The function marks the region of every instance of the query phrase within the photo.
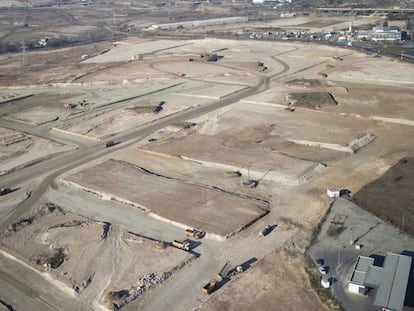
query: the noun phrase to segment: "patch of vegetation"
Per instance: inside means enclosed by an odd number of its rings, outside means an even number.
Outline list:
[[[330,92],[304,92],[302,93],[289,93],[289,104],[293,106],[300,107],[304,107],[308,108],[315,109],[321,108],[321,106],[330,106],[338,104]]]
[[[54,254],[50,257],[49,257],[47,261],[48,265],[50,265],[51,268],[54,269],[58,268],[64,261],[65,259],[65,252],[64,248],[58,248],[60,249],[56,249]]]
[[[294,79],[287,82],[286,83],[286,84],[291,85],[303,86],[312,87],[316,87],[321,85],[321,81],[316,79]]]
[[[345,311],[345,309],[340,302],[335,299],[332,294],[330,290],[325,288],[321,287],[321,276],[317,268],[309,255],[305,255],[303,260],[304,262],[304,267],[309,279],[311,285],[320,298],[326,305],[330,310]]]
[[[399,229],[414,236],[414,193],[413,189],[414,185],[414,157],[401,158],[402,159],[392,167],[382,176],[378,179],[368,184],[359,190],[353,197],[353,201],[362,208],[372,213],[385,221],[389,222]]]

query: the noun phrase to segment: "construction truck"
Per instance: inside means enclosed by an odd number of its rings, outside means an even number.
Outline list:
[[[185,231],[187,236],[190,236],[195,238],[196,239],[200,239],[204,237],[205,236],[205,232],[200,230],[194,229],[186,229]]]
[[[216,290],[217,290],[221,282],[228,277],[229,273],[232,269],[232,264],[228,261],[227,261],[218,274],[217,278],[216,278],[212,280],[207,284],[201,288],[202,293],[210,294]]]
[[[188,242],[184,242],[176,240],[175,239],[172,243],[173,246],[184,250],[189,251],[190,249],[190,243]]]
[[[214,292],[218,287],[219,282],[218,281],[214,279],[207,284],[201,288],[201,291],[206,294],[210,294]]]
[[[221,278],[221,279],[225,279],[228,275],[228,274],[232,268],[232,266],[230,262],[231,261],[227,261],[218,274]]]

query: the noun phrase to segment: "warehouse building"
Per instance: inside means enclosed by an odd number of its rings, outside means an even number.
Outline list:
[[[375,26],[377,27],[373,27],[371,35],[371,40],[374,41],[401,41],[402,37],[402,33],[398,27],[393,27]]]
[[[411,267],[412,257],[392,253],[388,253],[385,258],[383,266],[378,266],[374,265],[374,258],[363,256],[359,256],[352,274],[348,287],[350,292],[366,295],[371,289],[375,289],[375,297],[374,304],[384,310],[399,311],[403,310],[408,281]]]
[[[227,17],[225,18],[221,18],[201,20],[190,21],[186,21],[174,23],[160,24],[150,26],[151,29],[166,30],[173,30],[183,28],[200,27],[220,25],[239,23],[247,22],[249,17]]]

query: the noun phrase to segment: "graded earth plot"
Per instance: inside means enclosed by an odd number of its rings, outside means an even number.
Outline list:
[[[41,271],[45,271],[51,274],[55,280],[71,289],[86,303],[90,305],[101,304],[111,310],[116,309],[141,296],[149,289],[167,280],[175,270],[180,268],[193,258],[191,254],[122,230],[107,223],[97,222],[65,212],[57,205],[50,203],[45,203],[39,208],[37,213],[32,216],[22,219],[0,233],[0,247],[20,259]]]
[[[245,86],[237,85],[223,85],[219,83],[210,83],[194,81],[189,81],[179,87],[180,89],[175,91],[175,92],[171,94],[183,97],[189,97],[193,99],[194,104],[199,104],[201,99],[209,100],[210,102],[213,100],[218,100],[230,95],[238,92],[245,89]]]
[[[91,167],[67,177],[63,181],[81,189],[92,192],[105,199],[112,199],[138,208],[161,220],[171,222],[179,226],[198,228],[205,231],[212,236],[216,236],[220,239],[241,230],[268,212],[269,205],[266,201],[231,192],[199,183],[188,182],[168,176],[157,175],[157,172],[151,172],[145,169],[122,161],[109,160],[98,165]]]
[[[234,310],[275,310],[275,305],[277,310],[287,310],[291,311],[300,310],[319,311],[328,309],[313,290],[306,274],[300,261],[289,257],[281,251],[274,251],[257,262],[245,272],[238,275],[216,292],[212,294],[206,302],[202,304],[199,310],[205,311]]]
[[[74,146],[65,145],[61,143],[33,136],[27,134],[6,129],[0,127],[0,175],[6,174],[14,170],[45,160],[58,154],[64,152],[75,149]]]
[[[247,116],[256,115],[255,120],[261,120],[262,124],[269,124],[270,130],[267,134],[268,137],[277,137],[277,139],[302,145],[330,149],[336,151],[352,153],[356,151],[372,141],[376,137],[371,132],[376,123],[372,122],[328,113],[316,113],[311,110],[307,110],[299,109],[292,112],[273,106],[272,108],[272,103],[249,101],[240,103],[231,113],[232,114],[239,112],[237,118],[246,122],[247,120],[241,119],[241,115]]]
[[[144,58],[149,56],[158,55],[159,53],[164,54],[173,49],[180,46],[192,44],[191,41],[158,40],[157,40],[139,39],[136,41],[131,41],[121,42],[113,47],[107,52],[84,61],[83,63],[97,63],[120,62],[135,60],[140,58],[140,54]]]
[[[64,48],[56,50],[44,50],[27,52],[24,62],[20,53],[8,54],[7,58],[3,59],[0,64],[2,75],[0,75],[0,82],[2,86],[27,85],[50,85],[56,83],[67,83],[73,81],[89,72],[101,69],[102,65],[98,64],[80,64],[83,55],[93,56],[101,53],[108,49],[109,44],[105,42],[101,43],[89,44],[74,47]],[[23,62],[31,67],[27,70],[28,66],[23,66]]]
[[[83,75],[76,79],[76,83],[89,84],[94,84],[106,82],[111,84],[117,81],[123,82],[128,81],[139,83],[151,80],[154,81],[164,81],[176,79],[180,78],[176,75],[168,75],[164,72],[157,70],[152,67],[152,60],[148,61],[136,61],[125,63],[127,64],[119,63],[117,66],[109,65],[94,71],[91,71]]]
[[[220,62],[216,63],[211,62],[191,61],[186,60],[184,61],[173,61],[169,62],[165,61],[153,64],[152,68],[167,73],[171,73],[191,79],[208,82],[239,85],[246,86],[254,85],[259,79],[254,75],[245,71],[221,65]]]
[[[203,104],[212,99],[201,98],[201,99],[183,95],[180,91],[176,94],[157,94],[126,100],[122,108],[113,109],[117,106],[110,108],[97,110],[57,126],[55,129],[74,134],[96,139],[104,139],[127,130],[164,117],[192,107],[198,105]],[[174,87],[170,91],[181,89]]]
[[[241,102],[194,120],[197,125],[192,130],[169,135],[141,148],[194,161],[209,167],[213,167],[227,171],[239,171],[244,177],[258,180],[262,179],[280,182],[289,185],[296,185],[308,181],[324,169],[318,162],[342,158],[357,151],[374,140],[376,136],[371,133],[373,124],[369,122],[329,114],[300,110],[292,113],[283,109],[275,108],[270,104],[265,104]]]
[[[64,104],[71,102],[73,97],[80,96],[76,93],[72,94],[69,92],[62,91],[60,94],[53,91],[49,93],[47,91],[40,93],[42,91],[34,89],[35,94],[29,94],[33,96],[24,98],[24,94],[20,100],[19,97],[8,105],[3,105],[0,107],[0,111],[6,119],[14,120],[34,125],[39,125],[63,119],[64,119],[74,114],[75,109],[66,109]]]
[[[329,80],[337,82],[360,83],[369,85],[400,86],[414,86],[414,82],[412,78],[414,75],[414,66],[409,66],[403,62],[397,61],[387,57],[379,58],[366,55],[360,52],[356,52],[352,51],[353,55],[345,58],[343,62],[336,62],[337,66],[331,68],[327,68],[325,73],[328,75]]]
[[[200,165],[200,163],[192,161],[188,161],[178,157],[142,149],[140,147],[131,147],[122,149],[111,154],[111,158],[118,160],[127,162],[134,165],[144,167],[150,171],[156,172],[161,175],[169,176],[173,176],[178,179],[195,182],[199,182],[230,191],[230,192],[241,193],[254,197],[264,199],[268,199],[273,187],[273,182],[261,181],[260,187],[252,188],[243,184],[247,177],[247,173],[243,175],[233,171],[227,171],[220,168],[215,168],[210,166]],[[179,134],[180,129],[178,125],[166,128],[161,135],[168,131]],[[191,129],[185,129],[185,131],[191,131]]]
[[[190,135],[172,140],[161,141],[148,145],[143,148],[169,155],[178,156],[184,159],[198,163],[204,166],[243,175],[245,182],[255,186],[263,179],[288,185],[297,185],[306,182],[315,175],[325,167],[312,162],[293,158],[282,155],[275,151],[268,149],[264,152],[265,149],[259,145],[256,147],[252,146],[248,146],[241,140],[221,139],[213,136],[196,134],[190,134]]]
[[[289,71],[288,76],[292,76],[292,75],[297,73],[301,75],[304,74],[308,75],[312,74],[316,74],[320,71],[325,69],[328,64],[337,62],[333,60],[333,57],[340,57],[338,56],[349,54],[348,51],[344,51],[333,47],[311,44],[299,45],[301,44],[293,44],[288,46],[290,46],[291,50],[285,53],[276,56],[277,58],[289,64]]]
[[[409,125],[414,126],[414,107],[412,104],[414,101],[414,86],[401,87],[381,86],[379,89],[378,86],[367,84],[364,85],[352,83],[341,83],[347,90],[347,92],[337,89],[332,89],[332,93],[340,104],[333,109],[339,113],[343,113],[351,115],[358,115],[375,120],[398,124]],[[332,111],[332,108],[327,108],[326,111]]]

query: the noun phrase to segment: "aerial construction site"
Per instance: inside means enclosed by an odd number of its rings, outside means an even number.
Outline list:
[[[193,4],[194,10],[179,2],[172,4],[132,1],[129,5],[94,1],[33,1],[32,5],[16,0],[2,4],[0,76],[0,310],[382,310],[414,310],[414,267],[407,272],[401,308],[379,305],[377,294],[385,285],[356,284],[369,289],[363,294],[350,293],[359,258],[396,254],[411,259],[414,255],[414,178],[414,64],[345,46],[285,40],[272,41],[240,36],[245,29],[323,30],[329,26],[347,30],[349,25],[366,25],[350,15],[330,17],[311,14],[289,19],[268,15],[264,20],[257,17],[252,4]],[[14,41],[23,42],[18,51],[8,51]],[[32,49],[25,36],[39,40]],[[239,35],[214,36],[222,30]],[[21,26],[18,16],[26,16]],[[44,22],[49,18],[54,28]]]

